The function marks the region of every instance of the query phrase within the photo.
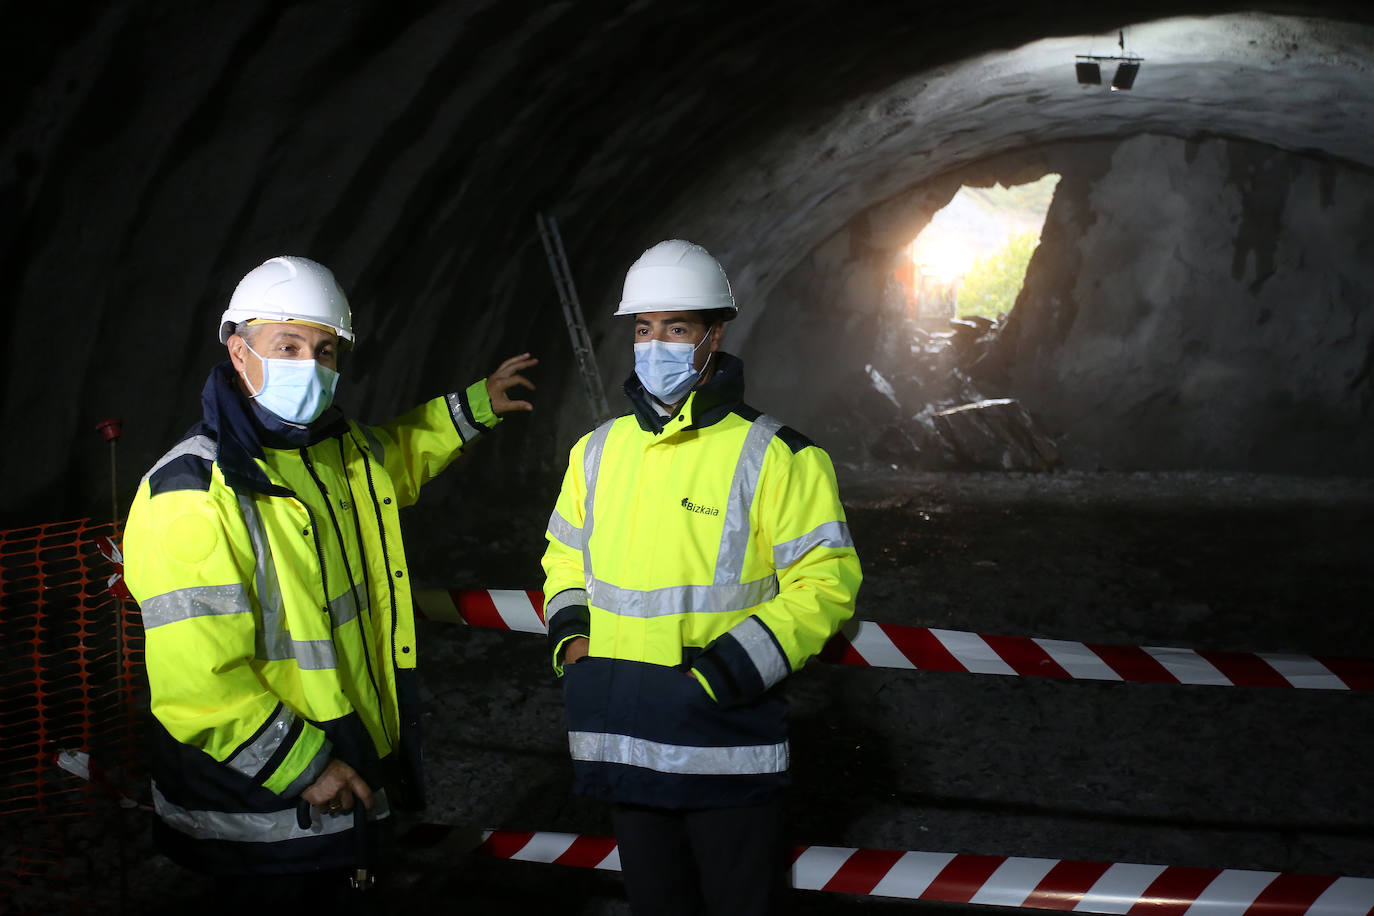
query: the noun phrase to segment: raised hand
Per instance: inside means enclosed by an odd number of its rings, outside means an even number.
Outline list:
[[[538,364],[538,360],[527,352],[507,359],[486,379],[486,387],[493,412],[498,416],[515,411],[531,411],[535,408],[529,401],[513,399],[508,394],[510,389],[522,386],[534,391],[535,386],[519,372]]]

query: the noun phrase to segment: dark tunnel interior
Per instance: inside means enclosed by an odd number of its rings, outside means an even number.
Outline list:
[[[6,424],[27,430],[30,448],[7,450],[3,515],[16,522],[94,512],[107,503],[108,461],[93,425],[111,415],[124,419],[118,487],[126,499],[163,447],[198,415],[194,394],[220,346],[208,328],[245,270],[277,253],[310,251],[334,267],[354,303],[361,337],[340,396],[359,417],[377,416],[490,371],[500,354],[529,348],[543,359],[542,422],[507,436],[479,459],[489,477],[546,472],[589,421],[534,217],[542,211],[557,219],[611,396],[629,365],[608,312],[626,265],[661,235],[689,236],[718,255],[745,307],[728,345],[770,363],[784,347],[804,354],[806,381],[752,373],[810,420],[849,368],[873,362],[884,336],[901,333],[883,313],[882,282],[892,258],[961,183],[1010,183],[1043,168],[1066,175],[1014,319],[983,367],[987,397],[1017,397],[1060,438],[1065,465],[1088,469],[1209,468],[1364,475],[1371,466],[1368,187],[1368,11],[1359,3],[1071,5],[1045,13],[978,3],[940,10],[896,4],[720,7],[575,3],[532,9],[506,4],[418,5],[404,16],[377,5],[212,4],[195,9],[86,7],[81,15],[36,17],[12,53],[3,172],[9,344],[3,386]],[[1147,61],[1129,93],[1081,86],[1064,77],[1077,54],[1115,51],[1117,29]],[[56,348],[33,345],[55,327],[81,330]]]
[[[415,577],[436,588],[539,589],[544,527],[572,444],[594,424],[535,217],[556,219],[611,410],[632,367],[629,331],[612,316],[627,265],[659,239],[690,238],[720,259],[741,309],[724,345],[746,362],[750,403],[807,433],[833,457],[866,575],[857,617],[920,626],[1109,643],[1360,657],[1372,654],[1374,424],[1374,8],[1364,0],[876,3],[566,2],[212,3],[4,5],[0,126],[0,281],[4,286],[0,530],[125,512],[145,472],[198,417],[205,373],[224,357],[216,322],[240,276],[274,254],[302,254],[331,266],[351,300],[359,341],[344,364],[338,400],[352,416],[375,422],[482,377],[513,352],[537,355],[535,413],[511,419],[430,487],[405,524]],[[1034,683],[1029,679],[811,666],[794,689],[797,842],[1374,876],[1370,788],[1361,775],[1373,742],[1367,698],[1348,692]],[[435,822],[604,833],[598,810],[569,794],[557,687],[530,637],[425,622]],[[894,298],[892,275],[908,244],[961,189],[1018,185],[1060,175],[1014,308],[996,323],[922,322]],[[614,879],[502,862],[449,867],[418,854],[409,893],[531,907],[579,894],[588,913],[626,912]],[[1130,90],[1076,82],[1075,58],[1128,51],[1144,59]],[[900,905],[805,898],[798,912]],[[112,446],[97,427],[109,417],[123,424]],[[140,879],[163,890],[175,879],[155,869]]]

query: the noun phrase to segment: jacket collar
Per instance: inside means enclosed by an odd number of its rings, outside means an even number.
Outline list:
[[[744,386],[743,362],[738,358],[723,351],[717,351],[715,357],[719,363],[707,383],[693,390],[674,416],[686,415],[689,422],[682,428],[689,429],[706,428],[718,422],[735,409],[743,406]],[[644,388],[637,375],[633,371],[623,386],[641,428],[656,435],[663,431],[671,417],[664,417],[658,411],[654,400]]]
[[[291,492],[272,483],[257,462],[265,458],[264,449],[297,449],[343,433],[348,423],[340,409],[333,405],[308,427],[299,427],[286,423],[244,396],[237,384],[236,375],[230,362],[226,360],[212,368],[202,392],[203,421],[218,443],[218,463],[231,485],[274,495],[283,495]]]

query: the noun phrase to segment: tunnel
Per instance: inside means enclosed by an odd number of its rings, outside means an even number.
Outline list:
[[[437,589],[539,589],[545,524],[572,444],[597,422],[536,220],[556,222],[606,402],[618,414],[632,365],[628,329],[612,316],[626,268],[655,241],[683,237],[705,246],[726,270],[740,310],[724,346],[745,361],[750,403],[803,431],[832,455],[866,577],[857,617],[900,624],[1107,643],[1358,657],[1370,654],[1374,493],[1374,9],[1358,0],[1007,3],[427,2],[70,4],[9,12],[0,184],[5,335],[2,529],[122,515],[144,474],[200,415],[199,389],[223,353],[216,324],[239,277],[275,254],[306,255],[330,266],[349,295],[358,334],[337,397],[349,414],[373,422],[480,378],[513,352],[537,355],[533,414],[509,419],[407,511],[406,544],[416,578]],[[1360,692],[1037,683],[1030,679],[812,667],[793,690],[797,784],[791,804],[798,842],[1374,877],[1370,788],[1360,775],[1374,739]],[[557,688],[535,639],[424,622],[436,821],[604,833],[600,812],[568,794]],[[991,329],[918,330],[890,293],[906,246],[962,188],[1014,187],[1049,175],[1059,177],[1014,307]],[[584,913],[625,912],[614,878],[487,862],[450,875],[429,858],[409,891],[543,907],[559,887],[586,898]],[[930,420],[933,412],[997,401],[1014,403],[1050,450],[1031,465],[949,449]],[[1139,59],[1130,89],[1079,82],[1076,61]],[[799,912],[896,907],[874,899],[803,898]],[[940,391],[916,383],[939,351]]]

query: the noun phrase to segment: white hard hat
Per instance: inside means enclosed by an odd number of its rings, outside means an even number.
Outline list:
[[[661,242],[645,251],[629,269],[625,277],[622,300],[614,316],[619,317],[654,311],[685,311],[730,309],[729,319],[733,319],[738,311],[726,275],[719,263],[701,246],[682,240],[669,240]]]
[[[237,324],[254,319],[270,321],[303,321],[329,327],[344,341],[351,344],[354,340],[349,303],[331,271],[313,260],[294,256],[281,256],[270,259],[246,274],[237,286],[220,321],[220,342],[225,343],[234,332]]]

